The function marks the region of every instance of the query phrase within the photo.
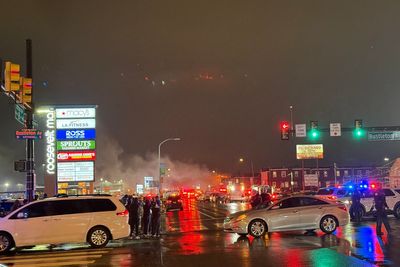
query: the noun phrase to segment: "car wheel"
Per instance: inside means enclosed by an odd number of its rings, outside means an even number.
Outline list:
[[[322,217],[320,224],[320,229],[325,233],[329,234],[335,231],[338,225],[337,220],[334,216],[330,215],[329,215]]]
[[[14,247],[14,242],[12,236],[8,234],[3,232],[4,233],[0,233],[0,254],[5,254],[11,249]]]
[[[267,227],[264,221],[260,219],[256,219],[256,220],[251,221],[248,228],[249,234],[254,237],[260,237],[265,235],[267,231]]]
[[[394,216],[398,219],[400,219],[400,204],[397,204],[394,209],[393,212],[394,212]]]
[[[91,247],[96,248],[100,248],[105,247],[108,243],[111,237],[110,236],[109,230],[107,228],[100,226],[95,226],[97,227],[93,227],[88,233],[88,240],[87,240]]]

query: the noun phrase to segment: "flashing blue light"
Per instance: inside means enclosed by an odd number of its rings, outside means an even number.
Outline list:
[[[349,185],[349,189],[353,189],[353,186],[351,185]]]
[[[360,188],[364,187],[362,186],[364,185],[360,185]]]
[[[364,188],[368,188],[368,186],[366,185],[364,185]]]

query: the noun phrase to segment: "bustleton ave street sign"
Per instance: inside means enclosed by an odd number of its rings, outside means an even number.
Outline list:
[[[376,131],[372,132],[368,132],[368,141],[399,141],[400,139],[400,131]]]

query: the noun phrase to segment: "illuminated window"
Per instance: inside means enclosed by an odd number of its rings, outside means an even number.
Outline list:
[[[286,171],[282,171],[281,173],[281,177],[285,178],[286,176]]]
[[[297,171],[295,171],[294,174],[295,177],[299,177],[299,172]]]
[[[340,176],[340,171],[338,169],[336,172],[336,176]]]
[[[328,176],[328,171],[324,171],[324,177],[327,178]]]
[[[277,172],[275,171],[273,171],[273,178],[277,178]]]

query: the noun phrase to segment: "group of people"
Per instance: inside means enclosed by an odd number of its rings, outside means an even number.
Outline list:
[[[378,184],[376,189],[373,193],[374,199],[374,204],[369,212],[372,212],[375,208],[376,222],[376,235],[382,235],[382,222],[387,230],[387,232],[391,232],[391,228],[387,218],[386,210],[389,209],[386,199],[385,193],[384,193],[380,184]],[[351,209],[352,213],[351,216],[356,222],[360,222],[363,215],[363,212],[361,202],[361,194],[356,188],[352,195],[352,204]]]
[[[255,195],[253,195],[250,201],[251,205],[253,209],[261,205],[263,205],[267,206],[271,204],[272,199],[270,194],[264,191],[260,194],[258,191]]]
[[[20,200],[22,199],[18,199],[13,203],[13,207],[12,205],[10,212],[16,210],[21,207],[28,203],[28,200],[26,199]],[[35,195],[33,200],[35,201],[39,199],[39,195]],[[45,193],[44,192],[43,199],[47,198],[47,194]]]
[[[129,213],[130,238],[139,239],[142,237],[152,237],[156,238],[160,237],[160,223],[161,209],[162,203],[159,196],[151,197],[145,197],[133,195],[126,195],[121,199]]]

